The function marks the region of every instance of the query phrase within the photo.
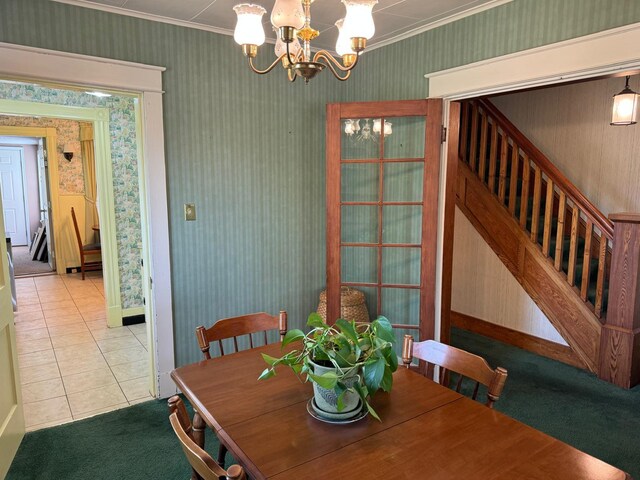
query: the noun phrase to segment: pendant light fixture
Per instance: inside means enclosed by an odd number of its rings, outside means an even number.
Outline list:
[[[379,0],[341,0],[346,9],[345,18],[335,23],[339,30],[339,35],[336,50],[342,62],[326,50],[318,50],[312,56],[311,43],[320,33],[311,27],[311,5],[314,0],[276,0],[271,15],[271,22],[278,35],[275,50],[276,60],[264,70],[257,69],[253,62],[258,52],[258,47],[266,41],[261,19],[267,11],[261,6],[247,3],[237,5],[233,8],[237,15],[237,23],[234,34],[235,41],[242,46],[243,53],[248,59],[251,70],[259,75],[271,72],[279,63],[286,70],[289,81],[294,82],[298,76],[304,77],[306,83],[325,68],[329,69],[337,79],[343,81],[349,78],[352,69],[356,66],[359,56],[366,47],[367,41],[374,35],[375,29],[372,13],[372,9]]]
[[[630,76],[626,76],[626,81],[625,88],[619,93],[613,96],[612,119],[610,125],[617,126],[627,126],[637,123],[638,111],[639,95],[629,88],[629,80]]]

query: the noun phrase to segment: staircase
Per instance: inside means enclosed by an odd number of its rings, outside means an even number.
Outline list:
[[[601,338],[607,315],[614,232],[614,224],[601,212],[487,99],[478,99],[462,103],[459,151],[459,162],[456,204],[462,211],[567,342],[585,369],[598,373]]]

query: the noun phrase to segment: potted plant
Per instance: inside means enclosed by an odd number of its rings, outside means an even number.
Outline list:
[[[301,348],[292,350],[277,358],[261,354],[268,365],[258,379],[263,380],[276,375],[276,367],[281,364],[290,367],[296,375],[313,384],[315,408],[331,416],[339,413],[342,420],[360,414],[363,405],[373,417],[380,420],[378,415],[369,403],[369,398],[380,389],[388,392],[392,389],[393,373],[398,368],[398,360],[394,349],[395,337],[390,322],[382,316],[370,323],[360,323],[339,319],[331,326],[324,322],[321,316],[315,312],[309,315],[307,325],[312,328],[307,334],[297,329],[289,330],[282,341],[282,348],[294,342],[301,342]]]

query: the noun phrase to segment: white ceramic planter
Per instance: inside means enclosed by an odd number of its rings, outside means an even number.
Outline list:
[[[344,409],[339,412],[337,406],[337,395],[334,390],[325,389],[313,382],[314,394],[314,399],[317,407],[322,411],[332,414],[340,414],[341,418],[346,419],[356,416],[360,411],[361,402],[358,393],[347,391],[343,397]],[[310,361],[314,375],[321,375],[330,371],[335,372],[336,368],[322,366]],[[361,380],[357,372],[354,373],[345,379],[343,383],[349,387]]]

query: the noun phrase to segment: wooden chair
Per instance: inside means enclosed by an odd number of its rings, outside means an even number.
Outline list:
[[[246,475],[242,467],[238,465],[232,465],[226,470],[216,463],[210,455],[196,444],[194,440],[194,430],[189,418],[185,405],[179,396],[173,396],[168,401],[170,423],[192,468],[192,480],[219,480],[220,478],[230,480],[246,480]]]
[[[254,348],[252,333],[254,334],[262,332],[264,336],[264,344],[268,344],[267,331],[272,330],[278,330],[280,335],[281,341],[287,331],[287,315],[286,311],[280,311],[279,315],[272,316],[264,312],[255,313],[246,315],[218,320],[208,330],[203,326],[196,327],[196,335],[200,349],[201,349],[206,360],[211,359],[210,350],[210,346],[211,342],[218,342],[221,355],[225,355],[222,340],[233,338],[235,353],[239,350],[237,338],[244,335],[248,335],[249,339],[250,348]],[[227,448],[221,442],[218,454],[218,464],[224,467]],[[200,415],[196,413],[194,420]]]
[[[459,376],[455,391],[460,392],[463,378],[466,377],[476,382],[471,399],[476,400],[480,383],[488,388],[486,406],[493,409],[493,404],[499,399],[507,377],[507,370],[498,366],[494,371],[482,357],[448,345],[432,340],[420,342],[414,342],[412,335],[405,335],[402,353],[402,360],[408,369],[414,357],[424,361],[428,364],[440,366],[439,383],[444,384],[447,377],[447,371],[456,372]]]
[[[73,206],[71,209],[71,214],[73,222],[80,255],[81,265],[82,280],[85,280],[85,271],[91,271],[102,270],[102,261],[86,261],[84,257],[97,255],[101,255],[101,244],[93,244],[83,245],[77,221]]]
[[[278,316],[272,316],[263,312],[234,317],[218,320],[208,330],[203,326],[196,327],[196,334],[199,346],[203,353],[205,359],[211,359],[210,346],[211,342],[217,341],[219,346],[221,355],[225,355],[222,340],[233,338],[235,351],[238,352],[238,343],[237,338],[244,335],[248,335],[249,339],[250,348],[254,348],[252,333],[254,334],[262,332],[264,336],[264,343],[267,344],[267,331],[272,330],[279,330],[281,340],[287,332],[287,313],[281,310]]]

